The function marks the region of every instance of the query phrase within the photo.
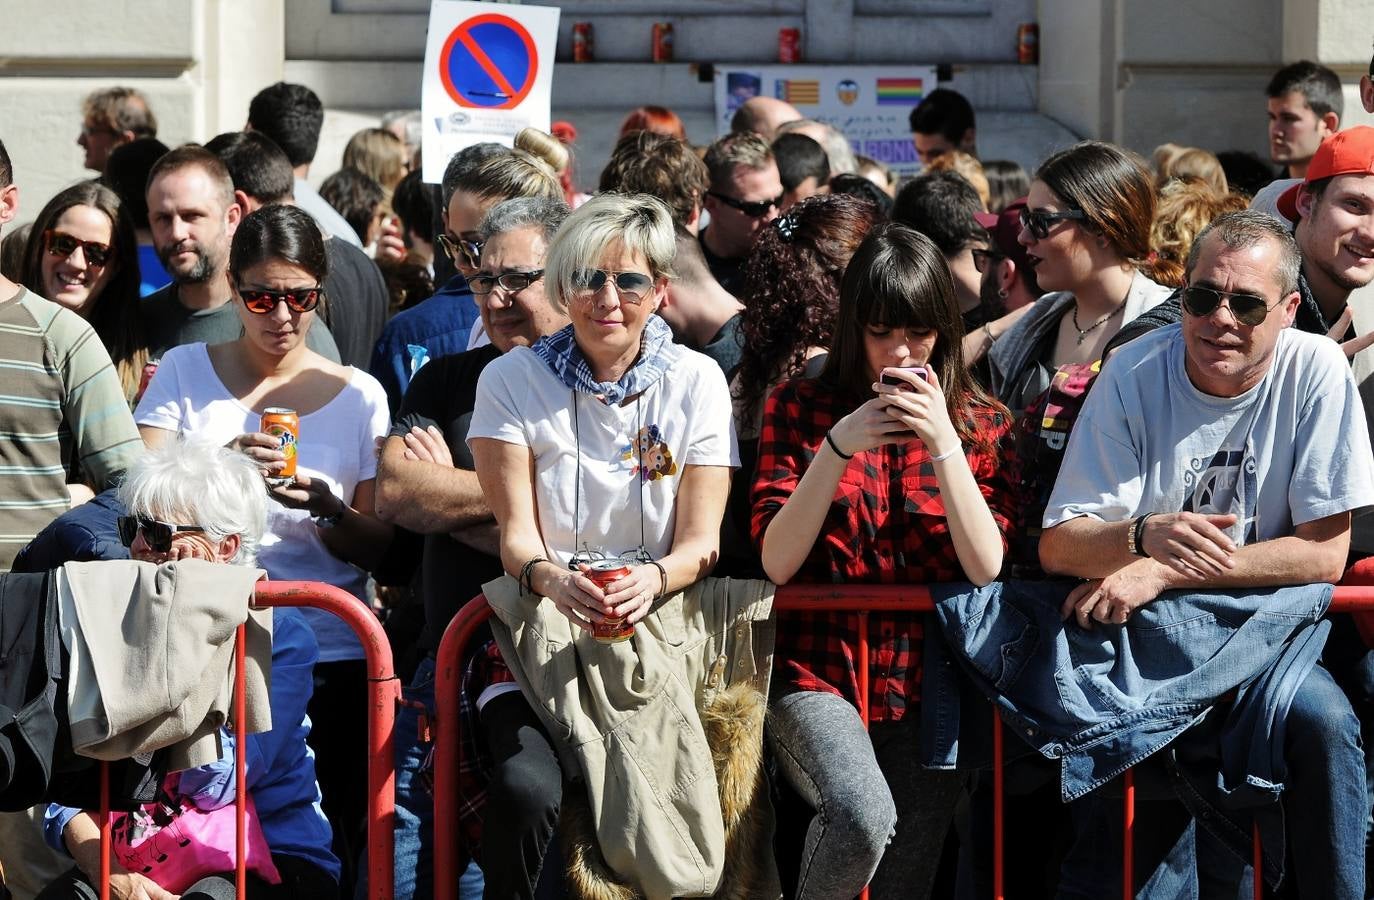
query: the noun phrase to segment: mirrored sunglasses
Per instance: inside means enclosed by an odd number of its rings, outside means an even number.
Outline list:
[[[90,241],[83,241],[67,233],[53,229],[48,229],[43,232],[44,247],[49,254],[62,259],[69,258],[79,247],[83,252],[86,264],[90,268],[99,269],[105,267],[111,259],[111,245]]]
[[[145,517],[121,516],[117,519],[118,536],[125,547],[131,547],[138,534],[142,533],[145,541],[153,552],[165,553],[170,550],[173,537],[176,533],[187,532],[196,532],[203,533],[204,529],[198,525],[176,525]]]
[[[275,291],[263,289],[239,289],[238,293],[246,308],[251,312],[258,315],[266,315],[273,312],[278,303],[285,302],[291,311],[299,313],[309,312],[317,307],[322,293],[322,286],[282,291]]]
[[[447,257],[456,264],[464,261],[473,268],[480,266],[480,258],[485,242],[480,240],[461,237],[456,238],[445,233],[440,233],[435,238]]]

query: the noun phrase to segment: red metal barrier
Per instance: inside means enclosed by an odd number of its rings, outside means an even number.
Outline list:
[[[434,786],[436,798],[456,798],[460,743],[458,707],[463,652],[476,628],[492,614],[481,595],[461,607],[446,629],[437,653]],[[777,588],[774,611],[856,612],[860,618],[858,657],[861,710],[868,709],[868,613],[889,611],[928,612],[934,609],[928,587],[914,585],[789,585]],[[434,813],[434,900],[457,900],[459,845],[456,803],[436,801]],[[1004,869],[1003,736],[1000,718],[994,710],[993,744],[994,814],[993,833],[994,849],[993,872],[994,900],[1004,900]],[[1374,560],[1368,568],[1352,568],[1346,583],[1335,590],[1329,612],[1374,612]],[[1133,852],[1135,791],[1133,771],[1127,770],[1123,777],[1125,800],[1123,807],[1124,836],[1122,893],[1125,900],[1133,898]],[[1262,898],[1261,851],[1256,832],[1254,853],[1255,897]]]
[[[390,644],[376,616],[354,596],[333,586],[313,582],[269,581],[257,584],[254,605],[260,607],[309,607],[325,610],[344,620],[356,633],[364,649],[369,687],[368,718],[368,786],[367,853],[369,900],[391,900],[394,893],[394,847],[395,777],[393,738],[396,709],[400,698],[399,680],[395,672]],[[235,649],[236,677],[234,712],[236,743],[236,884],[238,900],[245,900],[245,874],[244,825],[246,813],[244,730],[245,716],[243,678],[245,657],[244,630],[240,625]],[[102,762],[100,777],[101,809],[100,900],[109,900],[110,844],[108,766]]]

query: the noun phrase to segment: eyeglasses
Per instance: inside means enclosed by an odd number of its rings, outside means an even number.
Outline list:
[[[729,206],[739,211],[750,218],[758,218],[768,213],[771,209],[780,207],[785,195],[779,195],[775,198],[756,201],[745,201],[714,191],[707,191],[707,195],[714,197]]]
[[[118,135],[120,132],[116,129],[104,126],[85,124],[82,128],[81,133],[83,136],[90,137],[101,134]]]
[[[1019,220],[1021,227],[1028,230],[1038,240],[1044,239],[1048,237],[1050,227],[1056,222],[1063,221],[1088,221],[1086,214],[1080,210],[1069,210],[1061,212],[1033,211],[1027,208],[1022,208],[1019,212]]]
[[[987,272],[990,265],[999,260],[1006,258],[1006,255],[989,249],[982,249],[976,248],[970,250],[976,271],[981,274]]]
[[[53,229],[48,229],[43,232],[44,247],[49,254],[64,259],[70,257],[79,247],[82,251],[88,268],[101,269],[108,264],[111,254],[110,245],[92,241],[83,241],[67,233]]]
[[[445,233],[441,233],[436,236],[437,242],[450,260],[457,264],[464,260],[472,267],[478,267],[485,242],[463,237],[454,237]],[[460,261],[460,253],[463,259]]]
[[[205,532],[204,528],[198,525],[176,525],[145,517],[127,516],[119,516],[117,520],[118,535],[122,544],[126,547],[131,547],[138,534],[142,533],[145,541],[153,552],[164,553],[170,551],[172,539],[176,533],[189,532]]]
[[[598,269],[586,269],[573,272],[571,280],[573,290],[584,295],[591,296],[599,293],[610,279],[613,283],[620,299],[625,302],[639,305],[654,286],[654,280],[646,274],[635,272],[610,272]]]
[[[321,285],[307,288],[300,288],[284,291],[275,291],[263,289],[238,289],[238,293],[246,308],[252,313],[259,315],[268,315],[274,311],[278,303],[285,302],[289,310],[298,313],[308,312],[316,308],[323,293]]]
[[[509,293],[515,293],[525,289],[531,284],[541,279],[544,274],[544,269],[539,269],[528,272],[506,272],[499,275],[478,274],[467,278],[467,283],[472,293],[476,295],[485,295],[490,293],[498,286],[503,290]]]
[[[1283,301],[1281,299],[1270,306],[1263,297],[1251,294],[1224,292],[1200,286],[1187,286],[1182,290],[1181,301],[1183,308],[1191,315],[1198,317],[1206,317],[1212,315],[1221,304],[1224,299],[1232,315],[1238,323],[1251,327],[1261,324],[1273,308]]]

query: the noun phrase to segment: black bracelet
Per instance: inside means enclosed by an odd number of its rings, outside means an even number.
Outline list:
[[[1143,544],[1143,535],[1145,523],[1155,513],[1147,513],[1137,519],[1133,526],[1132,545],[1132,550],[1134,554],[1144,558],[1149,558],[1150,554],[1146,550]]]
[[[834,440],[831,431],[827,431],[825,438],[834,453],[844,460],[851,460],[855,454],[847,454],[842,451]]]
[[[532,583],[532,573],[533,569],[538,563],[548,561],[544,556],[534,556],[523,565],[517,580],[522,592],[535,593]]]
[[[651,560],[649,564],[657,568],[661,577],[661,590],[658,595],[659,598],[666,596],[668,588],[668,578],[665,567],[659,562]]]

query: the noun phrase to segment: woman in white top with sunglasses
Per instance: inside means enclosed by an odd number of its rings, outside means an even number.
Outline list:
[[[341,588],[367,604],[366,571],[376,563],[390,542],[391,526],[374,517],[375,440],[389,431],[388,401],[380,384],[365,372],[331,362],[306,347],[305,339],[323,295],[327,256],[319,229],[308,214],[293,206],[267,205],[241,220],[233,239],[228,268],[234,303],[245,332],[238,340],[211,346],[197,343],[168,350],[134,414],[146,444],[157,447],[179,434],[195,434],[245,452],[259,465],[272,500],[257,562],[274,580],[316,580]],[[365,674],[363,648],[350,627],[330,612],[304,609],[319,645],[311,738],[327,814],[345,841],[365,811]],[[268,408],[290,408],[299,414],[296,475],[288,484],[274,484],[287,459],[276,438],[261,432],[261,416]],[[352,852],[336,838],[336,849]]]

